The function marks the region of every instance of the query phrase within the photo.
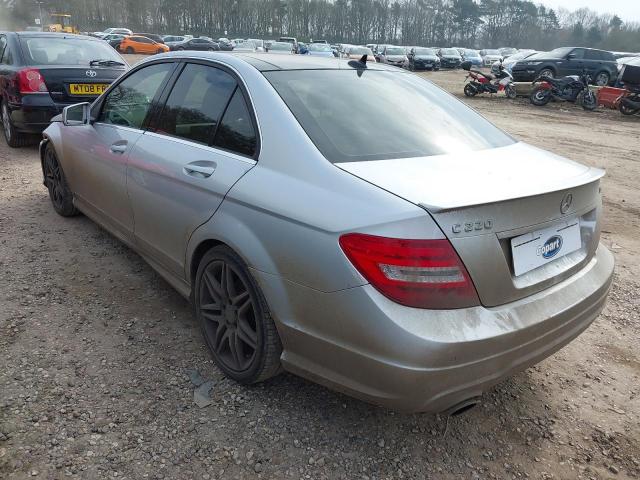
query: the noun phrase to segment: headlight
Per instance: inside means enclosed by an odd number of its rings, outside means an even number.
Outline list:
[[[538,61],[531,61],[529,62],[525,62],[525,65],[531,65],[533,66],[538,65],[544,62]]]

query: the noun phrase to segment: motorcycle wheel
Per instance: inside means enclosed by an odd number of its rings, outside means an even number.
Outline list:
[[[597,102],[595,94],[590,90],[584,91],[579,94],[577,99],[577,103],[581,105],[586,111],[591,111],[595,110],[597,106]]]
[[[618,108],[621,113],[625,115],[634,115],[640,112],[640,108],[633,108],[626,104],[625,99],[622,99],[620,103]]]
[[[470,84],[469,83],[464,86],[464,94],[468,97],[473,97],[478,93],[477,89]]]
[[[545,88],[540,87],[536,87],[532,92],[530,96],[530,102],[537,106],[543,106],[550,102],[552,96],[549,90]]]
[[[507,84],[504,89],[506,94],[507,98],[511,99],[515,99],[517,97],[517,93],[515,87],[511,84]]]

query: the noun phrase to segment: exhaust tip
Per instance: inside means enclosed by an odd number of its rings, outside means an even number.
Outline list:
[[[456,404],[445,411],[444,413],[449,416],[456,416],[460,415],[477,406],[480,402],[480,397],[472,397]]]

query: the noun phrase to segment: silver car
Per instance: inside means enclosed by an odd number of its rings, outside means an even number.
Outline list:
[[[264,380],[286,370],[374,403],[401,410],[461,412],[473,405],[481,394],[504,377],[542,360],[576,337],[597,317],[606,299],[614,266],[612,254],[599,243],[602,207],[599,189],[603,173],[514,140],[461,102],[418,76],[387,65],[292,55],[173,52],[144,60],[115,82],[94,103],[71,106],[45,131],[41,151],[44,178],[54,209],[64,217],[83,212],[136,251],[193,305],[206,341],[218,366],[226,375],[244,384]]]

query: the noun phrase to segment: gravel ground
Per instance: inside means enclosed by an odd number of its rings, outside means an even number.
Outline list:
[[[188,305],[136,255],[85,217],[62,219],[53,212],[41,180],[36,147],[12,150],[0,141],[0,478],[26,478],[333,479],[439,478],[628,479],[640,477],[640,355],[637,348],[640,322],[639,266],[640,170],[637,142],[639,118],[626,119],[615,112],[584,113],[571,105],[560,104],[538,109],[521,100],[510,102],[503,98],[469,99],[469,103],[514,136],[576,160],[609,169],[603,184],[606,216],[602,241],[613,250],[618,262],[615,283],[605,312],[582,336],[554,356],[504,382],[486,394],[480,406],[459,417],[399,414],[354,400],[286,373],[262,385],[243,387],[225,379],[211,361]],[[456,94],[462,93],[462,72],[423,74]],[[194,403],[194,392],[202,382],[211,382],[211,405],[201,408]]]

